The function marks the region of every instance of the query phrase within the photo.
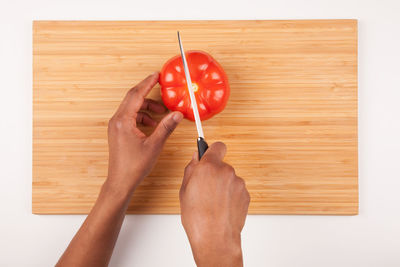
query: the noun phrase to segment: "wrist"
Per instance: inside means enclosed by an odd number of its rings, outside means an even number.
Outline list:
[[[115,179],[112,177],[108,177],[104,183],[101,190],[101,194],[103,194],[110,198],[114,199],[117,201],[129,201],[131,198],[135,189],[136,189],[136,185],[128,185],[122,182],[120,182],[124,180]]]
[[[144,177],[141,173],[143,172],[141,171],[135,171],[130,169],[126,169],[116,168],[109,167],[108,174],[106,181],[107,184],[112,190],[121,192],[122,193],[133,193],[136,188],[140,183],[143,179]]]
[[[210,238],[202,238],[195,240],[191,240],[191,245],[193,253],[197,266],[239,266],[243,266],[243,262],[241,244],[240,234],[236,236],[228,238],[224,237],[219,237],[214,235]]]

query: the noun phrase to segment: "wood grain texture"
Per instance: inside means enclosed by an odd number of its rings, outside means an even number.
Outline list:
[[[177,28],[182,32],[185,50],[203,50],[209,52],[225,69],[231,85],[231,95],[226,110],[213,118],[203,123],[207,142],[224,141],[228,147],[226,161],[234,166],[238,175],[245,179],[252,199],[249,214],[358,214],[357,125],[357,20],[311,20],[307,21],[123,21],[37,21],[33,23],[33,194],[32,205],[33,213],[44,214],[89,213],[106,175],[108,151],[106,132],[108,120],[113,114],[127,90],[152,72],[160,69],[165,61],[179,53],[176,32]],[[193,123],[185,120],[176,130],[168,141],[154,169],[137,190],[129,207],[128,213],[179,213],[178,193],[184,169],[196,147],[196,129]],[[155,99],[160,99],[159,87],[155,87],[150,96]],[[152,129],[142,129],[148,134]]]

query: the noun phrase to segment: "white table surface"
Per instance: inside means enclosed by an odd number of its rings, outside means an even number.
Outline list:
[[[52,19],[57,20],[136,20],[185,19],[318,19],[351,18],[359,20],[359,171],[360,211],[358,216],[249,216],[242,237],[245,262],[247,266],[400,266],[400,102],[400,1],[363,1],[347,0],[325,1],[295,1],[215,0],[187,1],[182,8],[179,0],[137,1],[70,0],[66,1],[14,1],[0,0],[0,115],[0,266],[53,266],[86,216],[71,215],[63,216],[31,215],[32,79],[32,20]],[[126,217],[110,266],[194,266],[190,248],[178,216],[137,216],[131,215]]]

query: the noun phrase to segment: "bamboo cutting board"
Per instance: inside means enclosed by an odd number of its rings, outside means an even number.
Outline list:
[[[165,61],[179,53],[176,30],[181,30],[186,50],[203,50],[209,52],[225,69],[231,85],[231,95],[226,109],[215,117],[204,122],[204,132],[209,143],[220,140],[227,144],[228,150],[226,161],[235,167],[237,174],[245,179],[252,199],[248,213],[256,214],[358,214],[357,127],[357,20],[310,20],[304,21],[131,21],[122,22],[98,21],[38,21],[33,23],[33,194],[32,205],[33,213],[54,214],[89,213],[107,173],[107,124],[127,90],[155,70],[160,70]],[[154,169],[137,190],[128,209],[128,213],[179,213],[178,193],[184,169],[196,147],[196,131],[194,123],[185,120],[170,137]],[[150,98],[160,99],[159,86],[151,92]],[[144,128],[147,134],[152,130]]]

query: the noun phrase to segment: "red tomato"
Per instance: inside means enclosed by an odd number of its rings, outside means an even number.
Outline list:
[[[216,60],[211,57],[208,53],[200,51],[186,51],[186,57],[190,74],[201,120],[206,120],[223,110],[229,97],[230,90],[227,76],[222,68]],[[172,58],[165,63],[160,73],[161,95],[164,103],[167,108],[173,111],[180,111],[188,119],[194,121],[194,117],[182,62],[181,56],[179,55]]]

